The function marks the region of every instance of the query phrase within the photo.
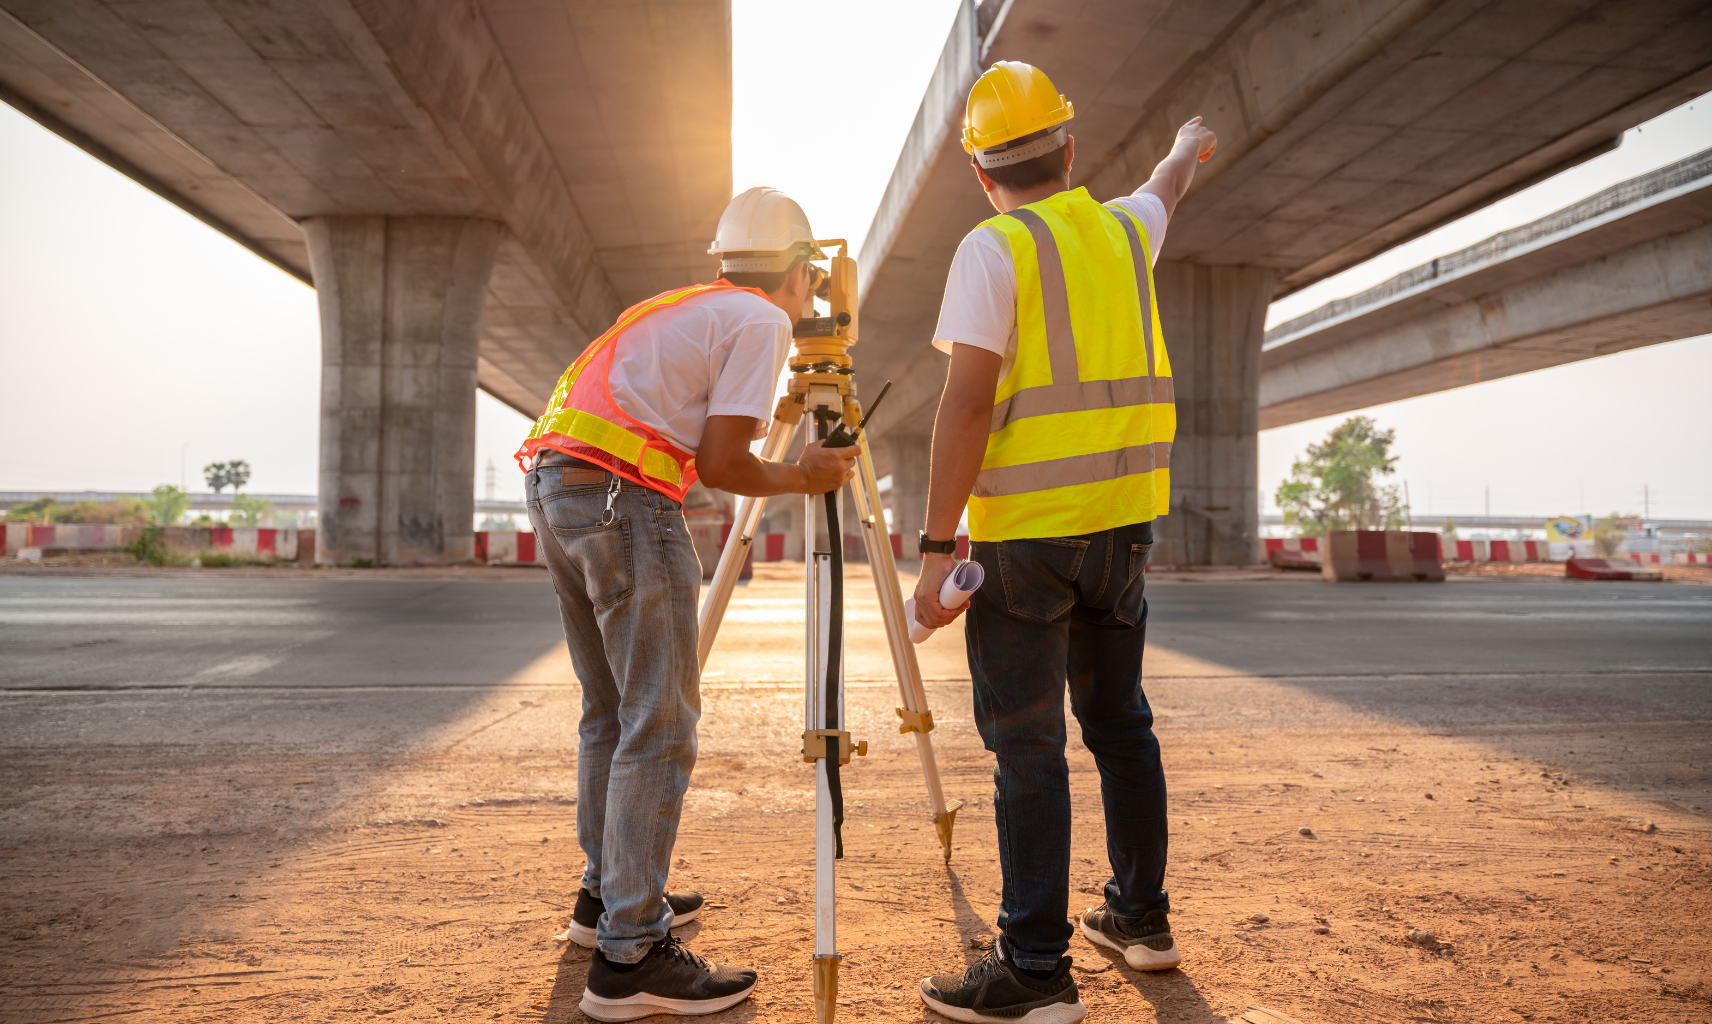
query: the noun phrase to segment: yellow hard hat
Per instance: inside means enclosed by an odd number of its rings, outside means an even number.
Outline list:
[[[984,167],[1001,166],[1034,158],[1064,145],[1064,130],[1048,131],[1069,121],[1074,115],[1073,105],[1059,92],[1045,73],[1026,62],[1000,61],[984,72],[972,87],[967,103],[962,146]],[[1036,135],[1017,148],[1005,145]]]

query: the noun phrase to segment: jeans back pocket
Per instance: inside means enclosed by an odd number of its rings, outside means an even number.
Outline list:
[[[1089,545],[1087,540],[1071,538],[1046,538],[998,542],[998,561],[1008,609],[1013,613],[1047,621],[1055,620],[1069,611],[1077,599],[1075,583]]]
[[[631,520],[627,517],[619,519],[611,525],[569,529],[551,526],[555,539],[571,563],[579,569],[583,577],[585,593],[597,611],[611,607],[628,597],[634,591],[634,571],[632,561]]]

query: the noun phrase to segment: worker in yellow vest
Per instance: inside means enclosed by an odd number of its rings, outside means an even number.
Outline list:
[[[1081,915],[1080,930],[1089,941],[1119,951],[1136,970],[1170,969],[1180,962],[1168,921],[1166,787],[1150,708],[1140,682],[1147,610],[1142,573],[1153,541],[1151,521],[1168,510],[1170,449],[1175,425],[1171,370],[1157,309],[1152,273],[1169,217],[1217,140],[1197,117],[1182,128],[1170,153],[1136,192],[1101,205],[1083,188],[1070,188],[1073,107],[1038,68],[1002,61],[980,76],[969,95],[963,140],[978,180],[998,214],[969,232],[954,256],[933,344],[951,357],[936,420],[916,616],[924,626],[943,627],[962,612],[939,605],[940,585],[954,566],[955,536],[966,506],[971,553],[992,580],[969,601],[966,635],[978,729],[996,758],[994,806],[1003,883],[998,940],[990,957],[963,973],[926,978],[919,989],[924,1003],[954,1020],[1067,1024],[1085,1016],[1066,954],[1074,930],[1067,920],[1071,816],[1063,706],[1065,688],[1100,771],[1111,873],[1103,905]]]
[[[697,607],[702,573],[682,512],[683,495],[698,477],[709,486],[743,495],[824,494],[850,480],[857,449],[808,444],[796,464],[763,462],[750,453],[750,443],[765,435],[794,326],[812,287],[809,259],[823,258],[801,207],[778,190],[756,187],[735,198],[722,216],[711,252],[722,259],[719,280],[666,292],[631,307],[568,368],[516,457],[526,473],[527,510],[557,594],[569,650],[583,693],[577,764],[577,834],[588,861],[566,938],[594,948],[580,1010],[598,1021],[624,1021],[654,1014],[703,1014],[725,1009],[747,997],[757,982],[755,971],[709,963],[682,947],[669,929],[693,920],[704,906],[699,893],[664,891],[687,784],[695,762],[699,698]]]

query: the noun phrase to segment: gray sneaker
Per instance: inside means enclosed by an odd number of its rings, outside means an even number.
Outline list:
[[[1171,933],[1167,915],[1164,911],[1153,911],[1140,918],[1122,918],[1102,906],[1085,911],[1080,922],[1082,934],[1091,942],[1122,953],[1127,964],[1135,970],[1145,971],[1167,970],[1178,966],[1182,960]]]
[[[934,976],[922,980],[919,990],[921,1000],[936,1013],[964,1024],[1078,1024],[1087,1013],[1070,972],[1072,958],[1062,956],[1051,978],[1041,981],[1021,973],[1010,964],[1004,938],[1000,938],[986,958],[967,969],[963,974]]]

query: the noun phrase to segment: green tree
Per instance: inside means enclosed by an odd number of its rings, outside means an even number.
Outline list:
[[[155,523],[162,525],[175,525],[188,509],[192,499],[188,493],[173,485],[163,484],[153,489],[153,498],[145,502]]]
[[[3,518],[15,522],[31,522],[45,525],[58,523],[124,525],[145,524],[150,520],[147,503],[123,496],[112,502],[83,501],[72,504],[61,504],[51,497],[45,497],[11,507]]]
[[[272,506],[272,501],[246,494],[238,493],[233,496],[232,511],[229,523],[234,526],[254,527],[259,525],[262,518]]]
[[[5,517],[7,521],[15,522],[34,523],[41,525],[47,525],[56,521],[55,516],[58,511],[58,501],[50,496],[44,496],[33,501],[14,505],[9,508]]]
[[[246,460],[233,460],[226,462],[215,462],[205,466],[203,471],[208,484],[216,493],[220,493],[225,486],[231,486],[235,492],[241,490],[251,477],[251,469]]]
[[[1458,533],[1458,526],[1448,516],[1440,532],[1443,539],[1448,540],[1453,540],[1457,539]]]
[[[1282,483],[1274,496],[1287,525],[1305,536],[1320,536],[1332,530],[1365,529],[1403,529],[1408,511],[1397,486],[1380,486],[1375,477],[1393,474],[1396,457],[1388,454],[1396,436],[1394,430],[1379,430],[1371,418],[1356,415],[1334,429],[1323,442],[1309,445],[1304,457],[1293,463],[1290,478]]]
[[[1592,538],[1596,548],[1601,555],[1608,558],[1616,554],[1618,548],[1626,538],[1627,530],[1617,522],[1623,519],[1635,519],[1640,517],[1633,515],[1624,515],[1614,512],[1609,517],[1596,519],[1592,532]]]

